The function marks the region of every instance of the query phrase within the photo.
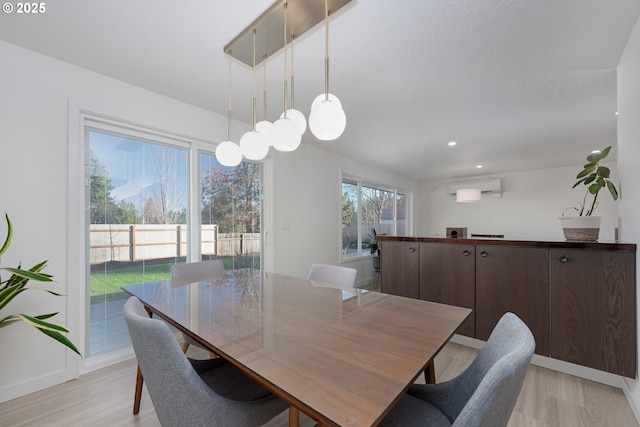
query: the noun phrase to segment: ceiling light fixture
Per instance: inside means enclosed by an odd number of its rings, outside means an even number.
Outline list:
[[[256,35],[256,30],[254,27],[253,32],[253,49],[254,53],[253,72],[253,87],[252,122],[253,126],[252,130],[244,134],[240,140],[239,145],[243,156],[250,160],[261,160],[265,158],[269,151],[269,147],[267,140],[263,134],[257,131],[256,126],[256,80],[255,57]]]
[[[264,120],[254,124],[254,130],[267,136],[267,144],[281,151],[293,151],[300,145],[302,136],[308,126],[317,139],[329,141],[338,138],[343,132],[346,126],[346,116],[339,100],[329,90],[329,15],[334,13],[353,0],[275,0],[277,1],[225,46],[224,51],[240,61],[254,68],[260,61],[264,61]],[[311,113],[306,121],[303,114],[295,109],[295,71],[293,55],[294,40],[324,21],[325,23],[325,90],[312,104]],[[282,117],[272,124],[267,121],[266,94],[266,58],[284,49],[284,107]],[[291,89],[290,108],[288,107],[287,54],[289,41],[291,44],[291,71],[290,81]],[[255,51],[261,52],[261,56],[256,58]],[[254,36],[254,41],[252,45],[250,37]]]
[[[320,94],[325,98],[321,98],[314,108],[313,103],[309,119],[309,127],[316,138],[326,141],[334,140],[340,137],[344,131],[346,126],[346,116],[341,104],[337,98],[329,93],[329,17],[328,0],[325,0],[325,80],[325,89],[324,94]],[[314,102],[315,104],[318,100],[318,96]]]
[[[284,111],[283,116],[274,123],[270,131],[269,142],[275,148],[280,151],[293,151],[298,148],[301,142],[301,135],[299,126],[292,120],[288,117],[287,100],[288,95],[287,90],[288,86],[287,73],[287,41],[288,37],[287,28],[287,2],[284,2],[284,79]]]
[[[234,167],[240,164],[242,160],[242,153],[240,147],[235,143],[231,139],[232,113],[232,79],[231,74],[232,70],[231,59],[231,52],[229,49],[228,53],[229,57],[228,70],[228,131],[227,140],[218,144],[215,151],[216,158],[219,163],[224,166]]]

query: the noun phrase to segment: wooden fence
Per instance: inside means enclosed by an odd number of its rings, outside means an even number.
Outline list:
[[[129,262],[154,259],[180,257],[186,257],[188,229],[185,224],[90,224],[90,261],[92,265],[112,261]],[[201,232],[202,255],[229,256],[239,254],[253,254],[260,253],[261,246],[260,233],[219,233],[217,225],[202,225]]]

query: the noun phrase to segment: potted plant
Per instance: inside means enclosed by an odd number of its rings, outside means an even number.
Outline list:
[[[368,234],[366,242],[371,254],[375,256],[372,257],[373,262],[373,266],[376,270],[380,268],[380,243],[376,239],[377,233],[376,235],[375,229],[372,229],[372,234]]]
[[[14,298],[23,292],[29,290],[37,290],[46,292],[60,297],[60,294],[45,288],[36,287],[28,288],[27,285],[30,280],[41,282],[51,282],[53,279],[51,275],[43,272],[47,264],[46,260],[35,265],[27,270],[23,270],[19,264],[17,268],[0,267],[0,269],[12,273],[8,279],[4,280],[0,277],[0,312],[5,309]],[[33,316],[21,313],[8,315],[0,314],[0,329],[7,327],[22,321],[34,327],[41,332],[53,339],[61,343],[79,355],[81,355],[75,345],[62,333],[68,333],[68,328],[45,321],[59,313],[52,313]],[[5,214],[7,225],[7,235],[3,245],[0,248],[0,257],[6,252],[11,242],[13,231],[12,224],[7,214]]]
[[[561,218],[565,238],[569,240],[594,241],[598,239],[601,221],[601,217],[592,215],[598,205],[598,196],[600,191],[606,187],[614,200],[618,200],[618,193],[614,184],[610,179],[610,169],[600,165],[600,161],[607,157],[612,147],[610,146],[598,153],[591,153],[587,158],[587,162],[583,167],[576,177],[577,181],[572,188],[582,185],[586,186],[585,194],[582,203],[578,203],[578,207],[567,208],[577,211],[578,217],[565,217],[564,212]],[[589,204],[589,196],[593,196]]]

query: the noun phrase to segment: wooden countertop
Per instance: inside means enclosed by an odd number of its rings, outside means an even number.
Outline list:
[[[437,237],[390,236],[385,236],[379,235],[375,237],[379,241],[400,241],[419,242],[478,245],[504,245],[513,246],[542,247],[556,249],[576,249],[599,250],[606,250],[636,252],[636,244],[613,241],[544,241],[522,240],[510,240],[499,238],[485,238],[467,237],[459,238]]]

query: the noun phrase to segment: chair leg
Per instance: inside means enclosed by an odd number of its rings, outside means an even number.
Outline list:
[[[182,346],[182,350],[185,355],[190,345],[189,343],[185,341]]]
[[[424,372],[425,379],[425,383],[428,384],[435,384],[436,382],[435,369],[434,365],[434,361],[432,360],[427,366]]]
[[[143,377],[140,369],[138,366],[137,373],[135,391],[134,399],[133,414],[138,414],[140,409],[141,397],[143,382]]]

